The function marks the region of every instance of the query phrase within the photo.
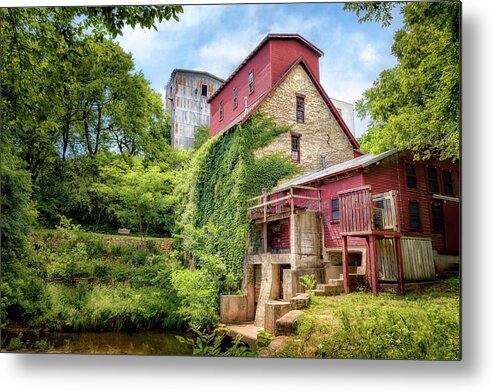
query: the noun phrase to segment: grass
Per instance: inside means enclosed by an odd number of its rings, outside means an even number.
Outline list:
[[[298,321],[297,335],[288,338],[288,343],[275,355],[294,357],[394,359],[460,360],[459,337],[459,279],[451,278],[438,284],[403,296],[398,296],[388,293],[383,293],[375,297],[368,293],[358,292],[332,297],[312,297],[311,305],[305,311]]]

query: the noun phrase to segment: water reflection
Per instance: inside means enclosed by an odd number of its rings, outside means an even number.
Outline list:
[[[80,333],[47,333],[25,337],[25,349],[19,351],[61,353],[96,354],[129,354],[152,355],[192,355],[192,349],[187,345],[181,344],[176,338],[177,335],[185,336],[185,333],[175,332],[84,332]]]

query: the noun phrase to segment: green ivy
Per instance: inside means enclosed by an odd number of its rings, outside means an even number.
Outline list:
[[[243,274],[243,268],[247,242],[252,224],[246,213],[247,199],[259,194],[264,186],[270,190],[280,180],[291,176],[298,172],[298,167],[287,158],[277,154],[266,155],[256,160],[254,154],[255,150],[268,145],[279,135],[290,130],[287,126],[277,127],[273,121],[260,113],[255,113],[246,123],[203,144],[193,157],[188,168],[182,174],[176,187],[179,203],[177,214],[179,218],[176,234],[180,240],[179,244],[194,266],[200,268],[204,262],[204,255],[212,255],[226,266],[226,278],[232,275],[235,289],[239,288]],[[215,288],[221,293],[225,286]]]

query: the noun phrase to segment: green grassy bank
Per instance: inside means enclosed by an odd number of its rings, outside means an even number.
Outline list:
[[[382,293],[376,297],[367,293],[359,292],[333,297],[312,297],[310,305],[298,321],[297,335],[289,337],[286,344],[276,355],[283,357],[356,358],[455,360],[460,359],[459,316],[459,279],[451,278],[435,285],[417,290],[404,296],[398,296],[388,293]]]

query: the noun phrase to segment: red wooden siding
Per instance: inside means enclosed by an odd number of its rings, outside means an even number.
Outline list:
[[[277,221],[269,223],[268,228],[268,240],[271,251],[275,253],[281,251],[289,251],[290,247],[290,232],[289,219],[284,219],[286,220]]]
[[[270,42],[267,42],[259,51],[256,55],[251,58],[243,67],[215,97],[211,102],[210,129],[210,133],[211,137],[215,136],[221,128],[229,123],[236,117],[242,113],[245,109],[244,97],[248,97],[248,105],[250,106],[267,90],[271,87],[270,56]],[[248,88],[248,75],[252,70],[254,73],[254,92],[250,94]],[[219,121],[219,102],[224,101],[224,116],[223,120]],[[237,87],[238,105],[234,109],[233,100],[233,89]]]
[[[332,212],[331,203],[332,199],[338,198],[338,192],[346,189],[355,188],[363,185],[364,183],[363,174],[355,172],[355,175],[333,182],[320,186],[322,200],[321,204],[323,225],[324,227],[324,247],[338,247],[342,246],[342,240],[340,234],[340,220],[336,220],[332,221],[331,212]],[[366,243],[364,239],[350,237],[348,243],[349,246],[365,246]]]
[[[437,167],[440,194],[443,194],[442,170],[447,170],[452,173],[453,197],[459,197],[459,175],[458,164],[450,161],[440,161],[436,159],[429,159],[425,161],[413,161],[412,154],[407,153],[396,154],[381,161],[376,165],[372,165],[364,170],[365,184],[371,185],[373,194],[393,190],[398,191],[401,228],[403,236],[424,237],[431,237],[433,250],[454,252],[446,246],[444,233],[434,232],[432,226],[431,207],[433,193],[429,192],[428,184],[427,167]],[[421,230],[410,229],[409,201],[418,201],[421,224]],[[405,167],[406,163],[415,164],[417,188],[407,187]],[[459,217],[457,212],[454,218],[449,219],[459,223]]]
[[[248,97],[248,106],[250,107],[269,89],[278,81],[285,72],[296,60],[302,56],[315,77],[319,82],[319,54],[298,38],[271,38],[245,63],[234,77],[228,81],[211,101],[210,130],[210,137],[214,136],[237,117],[245,111],[245,97]],[[248,74],[253,70],[255,89],[251,95],[248,89]],[[219,104],[222,100],[224,104],[224,116],[222,120],[219,119]],[[233,102],[233,88],[237,88],[238,104],[235,108]]]
[[[289,66],[301,56],[303,56],[304,60],[311,70],[316,79],[320,81],[319,70],[319,56],[310,48],[298,40],[272,39],[270,42],[271,60],[270,58],[271,66],[271,76],[272,86],[280,78]]]

